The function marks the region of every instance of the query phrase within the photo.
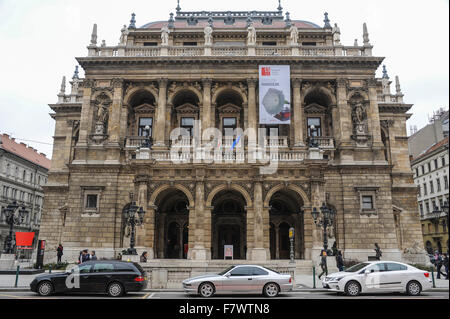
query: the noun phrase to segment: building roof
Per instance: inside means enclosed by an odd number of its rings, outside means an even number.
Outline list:
[[[51,160],[47,158],[45,154],[39,152],[33,148],[23,143],[16,143],[14,138],[11,138],[8,134],[0,135],[0,149],[7,151],[44,168],[49,170],[51,166]]]
[[[234,29],[247,29],[247,22],[242,20],[238,20],[232,25],[227,24],[222,20],[215,20],[213,23],[213,28]],[[283,21],[273,21],[272,24],[264,24],[260,21],[254,21],[253,26],[258,29],[280,29],[286,28],[286,23]],[[208,25],[208,21],[200,21],[195,25],[189,25],[187,21],[177,21],[173,22],[174,27],[177,28],[204,29]],[[312,22],[299,20],[294,20],[290,23],[300,29],[318,29],[322,27],[320,27]],[[139,29],[149,29],[160,30],[163,26],[168,26],[169,22],[167,21],[158,21],[154,22],[151,22],[144,25]]]
[[[438,149],[446,145],[448,145],[449,141],[449,137],[447,137],[445,138],[439,142],[431,146],[417,157],[412,160],[415,161],[416,161],[428,155]]]

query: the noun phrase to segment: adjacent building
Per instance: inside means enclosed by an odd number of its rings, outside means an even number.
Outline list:
[[[387,259],[424,262],[422,233],[416,199],[417,195],[409,160],[406,122],[411,105],[404,103],[398,76],[395,81],[395,93],[391,93],[391,81],[385,67],[381,79],[375,75],[384,58],[373,56],[367,25],[361,27],[362,43],[341,44],[339,26],[331,24],[326,13],[323,25],[293,18],[280,7],[274,11],[184,12],[180,8],[165,21],[150,22],[138,27],[134,13],[128,27],[123,28],[117,45],[97,44],[97,25],[93,28],[87,56],[76,58],[85,72],[85,78],[80,78],[77,70],[72,78],[70,94],[66,94],[66,82],[64,77],[57,103],[50,105],[56,125],[51,171],[45,189],[44,211],[40,235],[52,252],[61,241],[65,248],[65,258],[76,260],[81,249],[94,249],[100,257],[114,257],[130,244],[129,229],[123,216],[133,199],[146,211],[143,226],[137,227],[137,251],[148,251],[152,276],[171,282],[188,277],[199,267],[224,267],[224,246],[233,246],[233,259],[225,262],[258,261],[279,268],[310,269],[323,246],[322,231],[315,223],[311,213],[323,206],[336,211],[333,227],[329,229],[330,245],[335,242],[346,258],[365,260],[374,254],[374,243],[378,243]],[[278,71],[278,66],[289,66],[284,96],[276,89],[261,98],[261,77]],[[294,267],[290,262],[289,228],[294,228]],[[275,108],[273,124],[262,123],[261,112],[269,112]]]
[[[447,137],[432,145],[418,156],[412,159],[411,166],[414,173],[414,178],[418,191],[417,199],[422,223],[422,230],[425,246],[429,253],[436,251],[444,252],[448,251],[448,230],[447,219],[444,213],[440,214],[438,219],[432,211],[441,210],[445,202],[449,203],[449,152],[448,148],[449,138]]]
[[[7,206],[15,201],[29,212],[27,219],[19,226],[14,226],[15,231],[35,232],[35,240],[37,239],[42,216],[42,211],[44,192],[42,187],[47,183],[48,173],[51,162],[46,155],[23,143],[17,143],[15,139],[4,133],[0,138],[0,206],[1,210],[0,219],[0,243],[3,251],[3,245],[9,233],[9,225],[7,225],[3,211]]]

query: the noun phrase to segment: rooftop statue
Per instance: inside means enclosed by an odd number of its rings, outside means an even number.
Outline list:
[[[247,44],[250,45],[255,45],[256,43],[256,30],[253,25],[251,25],[247,28],[248,32],[248,40]]]
[[[121,35],[119,45],[125,45],[127,44],[127,40],[129,32],[126,26],[127,25],[124,25],[121,31]]]
[[[161,33],[162,45],[169,45],[169,34],[170,32],[167,26],[163,26],[161,30]]]
[[[291,45],[295,45],[298,44],[298,28],[296,26],[292,25],[290,29],[290,33]]]
[[[205,40],[205,45],[211,45],[212,43],[212,36],[213,30],[211,26],[209,25],[208,25],[204,28]]]
[[[340,33],[341,35],[340,29],[337,24],[336,22],[335,24],[332,31],[333,35],[333,38],[334,44],[340,44]]]

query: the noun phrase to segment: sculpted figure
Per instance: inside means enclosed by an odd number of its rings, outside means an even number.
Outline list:
[[[247,30],[248,30],[248,45],[252,45],[256,44],[256,30],[252,24],[251,26],[249,26]]]
[[[296,26],[292,25],[290,29],[290,34],[291,44],[293,45],[298,44],[298,28]]]
[[[207,25],[204,29],[205,39],[205,45],[211,45],[212,43],[212,36],[213,30],[211,26]]]
[[[121,34],[120,41],[119,45],[126,45],[127,41],[127,39],[129,32],[125,24],[121,30]]]
[[[167,27],[168,26],[164,26],[161,30],[161,33],[162,45],[168,45],[169,43],[169,32],[170,32]]]
[[[335,24],[332,31],[333,33],[333,39],[335,44],[340,44],[340,29],[337,24],[336,22]]]

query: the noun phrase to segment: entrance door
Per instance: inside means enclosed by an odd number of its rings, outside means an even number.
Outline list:
[[[282,259],[290,259],[290,247],[289,230],[290,226],[286,223],[282,223],[280,226],[279,231],[279,258]]]
[[[180,242],[179,233],[180,233],[178,224],[174,222],[172,222],[169,226],[168,231],[168,235],[167,248],[166,253],[167,251],[167,258],[171,259],[175,259],[180,258]]]
[[[224,245],[233,245],[233,259],[241,259],[240,248],[240,227],[237,225],[220,225],[219,228],[218,238],[219,248],[218,246],[219,252],[218,250],[219,259],[224,259]]]

